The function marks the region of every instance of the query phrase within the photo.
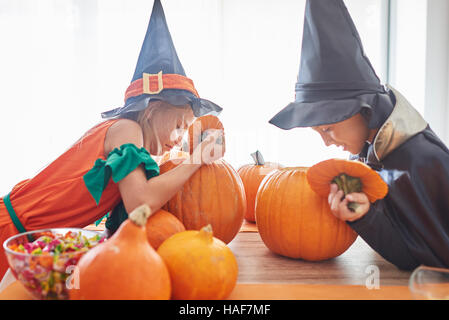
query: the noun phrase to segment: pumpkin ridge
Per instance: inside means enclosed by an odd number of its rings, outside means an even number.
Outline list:
[[[302,230],[302,227],[304,223],[304,216],[302,215],[300,215],[299,225],[298,232],[299,239],[298,240],[298,245],[299,249],[298,252],[298,256],[300,256],[304,253],[301,252],[301,248],[303,247],[304,238],[303,240],[303,233],[299,231],[300,230]],[[301,184],[300,189],[300,199],[301,203],[303,203],[305,199],[305,188],[303,184]]]
[[[219,214],[218,219],[222,220],[223,212],[222,201],[221,197],[218,197],[217,202],[213,201],[211,197],[213,207],[215,207],[216,204],[218,204],[218,206]],[[219,190],[219,188],[217,184],[218,180],[221,177],[218,177],[218,170],[212,170],[213,175],[213,179],[212,180],[214,184],[214,188],[213,190],[218,192]],[[227,173],[226,169],[227,169],[225,165],[223,165],[223,169],[224,168],[226,173]],[[220,225],[221,229],[218,231],[222,232],[224,230],[220,230],[223,228]],[[229,230],[225,230],[226,235],[228,231]],[[213,165],[219,165],[214,163]],[[217,231],[218,230],[215,230],[215,234]]]
[[[239,175],[238,174],[233,172],[231,167],[226,165],[226,173],[228,178],[232,181],[233,189],[236,190],[234,189],[240,188],[240,186],[237,180],[238,179],[233,179],[233,177],[235,174]],[[239,199],[238,200],[238,195],[235,196],[233,200],[234,202],[234,207],[238,210],[240,209],[238,205]],[[228,232],[232,231],[233,233],[237,230],[235,230],[234,231],[235,226],[231,225],[228,226],[229,229],[232,228],[233,230],[227,230],[227,232]],[[234,212],[234,215],[239,214],[241,214],[238,212]],[[240,178],[240,176],[237,177]]]
[[[265,188],[264,187],[266,193],[268,193],[268,195],[267,199],[263,199],[265,200],[265,205],[261,207],[263,211],[263,220],[265,220],[260,222],[262,223],[257,223],[257,220],[256,222],[259,227],[259,232],[261,236],[265,233],[266,234],[266,238],[271,239],[275,238],[277,237],[273,237],[273,231],[278,227],[276,226],[272,226],[274,227],[270,230],[269,228],[265,228],[266,224],[267,226],[270,219],[270,211],[266,209],[271,207],[271,205],[273,196],[271,192]],[[273,245],[270,242],[266,244],[268,248],[272,249]],[[277,176],[276,174],[275,176],[270,178],[274,181],[276,180]],[[264,240],[264,237],[262,237],[262,240],[266,241],[268,240]],[[256,219],[257,217],[257,212],[256,214]]]
[[[246,210],[246,200],[245,189],[240,177],[237,171],[233,169],[233,167],[226,162],[227,161],[222,160],[226,168],[227,177],[232,181],[234,190],[238,189],[242,192],[236,194],[236,197],[234,197],[234,206],[238,212],[234,212],[234,215],[242,215],[241,223],[238,227],[231,225],[227,228],[233,228],[232,232],[235,233],[241,228]],[[241,202],[241,206],[237,205]],[[227,232],[229,231],[231,230],[227,230]]]
[[[340,236],[342,228],[343,225],[339,223],[336,223],[336,238],[338,239]],[[337,250],[337,241],[334,241],[333,244],[333,248],[332,252],[336,252]],[[328,255],[326,252],[326,256]],[[325,205],[324,202],[323,205]],[[336,216],[335,218],[337,219]]]
[[[209,176],[210,172],[215,172],[208,166],[202,166],[205,171],[203,170],[199,172],[200,176],[200,178],[198,182],[192,189],[193,190],[198,190],[200,191],[198,197],[200,199],[210,199],[210,197],[207,197],[207,193],[205,189],[206,185],[208,186],[208,184],[205,184],[206,177]],[[198,212],[202,213],[199,215],[199,220],[195,225],[195,229],[200,229],[204,227],[209,221],[206,220],[204,213],[204,207],[208,204],[202,201],[201,202],[195,201],[195,203],[197,206],[197,212]]]
[[[304,239],[304,233],[299,232],[299,230],[302,230],[302,226],[305,224],[304,215],[298,214],[300,213],[296,210],[292,212],[292,215],[298,215],[299,219],[299,222],[297,227],[295,228],[298,230],[299,236],[299,241],[298,250],[296,254],[299,258],[303,254],[302,250],[304,241],[308,241]],[[296,171],[290,171],[289,174],[289,180],[293,180],[293,181],[289,183],[294,183],[295,189],[296,191],[297,189],[300,194],[300,203],[304,203],[307,190],[305,190],[305,188],[304,184],[300,184],[299,189],[295,182],[295,176],[297,175],[301,176],[305,174],[300,170]]]
[[[283,208],[283,205],[282,200],[287,192],[288,188],[287,189],[288,181],[286,185],[283,189],[280,188],[281,176],[282,176],[281,174],[277,180],[276,189],[277,190],[281,190],[278,194],[282,193],[282,197],[275,197],[276,201],[276,206],[277,205],[281,208]],[[284,253],[286,249],[283,241],[278,241],[277,244],[278,249],[280,253]],[[283,221],[279,221],[281,222],[278,222],[279,230],[279,234],[277,239],[280,239],[280,236],[283,234],[284,230],[282,230],[282,226],[284,225]],[[287,172],[287,181],[289,180],[291,172]],[[288,217],[284,216],[283,214],[281,219],[278,220],[283,220]],[[277,203],[278,200],[279,203]]]

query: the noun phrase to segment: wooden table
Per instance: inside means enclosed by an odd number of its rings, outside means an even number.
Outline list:
[[[411,272],[402,271],[384,259],[367,245],[365,241],[359,237],[347,251],[338,257],[324,261],[316,262],[311,262],[284,257],[271,252],[264,244],[259,234],[253,230],[242,231],[228,244],[238,260],[239,269],[238,284],[229,299],[272,299],[333,300],[347,299],[360,300],[404,300],[413,298],[408,288],[408,283]]]
[[[239,266],[238,283],[228,299],[235,300],[254,300],[263,299],[270,300],[283,299],[287,300],[328,299],[336,300],[343,299],[368,300],[372,299],[381,300],[400,300],[413,298],[408,288],[408,282],[411,272],[403,271],[398,269],[375,252],[359,237],[349,249],[339,257],[325,261],[317,262],[311,262],[283,257],[271,252],[264,244],[254,224],[244,223],[241,230],[233,240],[228,244],[235,255]],[[21,284],[16,282],[0,293],[0,299],[25,299],[30,298]],[[102,230],[103,225],[96,227],[91,225],[86,229]]]
[[[380,286],[387,285],[400,285],[407,286],[411,272],[402,271],[384,259],[368,246],[364,240],[359,237],[349,249],[337,258],[319,262],[310,262],[283,257],[272,252],[266,247],[257,232],[240,232],[234,240],[230,242],[229,246],[236,256],[239,266],[239,283],[288,283],[342,285],[364,285],[373,279],[374,273],[378,272]]]

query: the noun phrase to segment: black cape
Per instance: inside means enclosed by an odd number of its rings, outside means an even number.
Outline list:
[[[425,129],[413,134],[404,142],[395,147],[383,158],[379,159],[376,155],[375,144],[367,144],[362,152],[352,158],[363,161],[377,171],[390,188],[386,197],[373,203],[368,213],[358,220],[348,223],[370,246],[384,258],[401,269],[411,270],[420,265],[449,268],[449,150],[427,124]],[[398,117],[399,121],[417,121],[406,116]],[[387,133],[390,139],[394,134]]]

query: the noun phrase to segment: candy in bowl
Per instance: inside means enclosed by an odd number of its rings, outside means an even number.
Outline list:
[[[90,249],[106,239],[97,232],[76,228],[53,228],[26,232],[13,236],[6,240],[3,245],[9,265],[13,274],[27,289],[32,294],[35,299],[68,299],[68,290],[79,284],[76,278],[76,265],[81,257]]]

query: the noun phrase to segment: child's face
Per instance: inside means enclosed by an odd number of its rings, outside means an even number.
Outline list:
[[[178,145],[181,143],[184,134],[193,121],[194,117],[193,112],[189,105],[182,107],[173,107],[165,108],[160,112],[154,115],[153,123],[155,124],[157,133],[156,140],[157,144],[156,148],[157,148],[156,154],[160,155]]]
[[[328,124],[312,127],[316,131],[320,134],[326,146],[334,145],[343,147],[343,150],[348,151],[352,154],[359,154],[364,146],[365,141],[371,141],[375,134],[376,130],[370,130],[367,125],[365,118],[358,113],[350,118],[340,122],[332,124]]]

